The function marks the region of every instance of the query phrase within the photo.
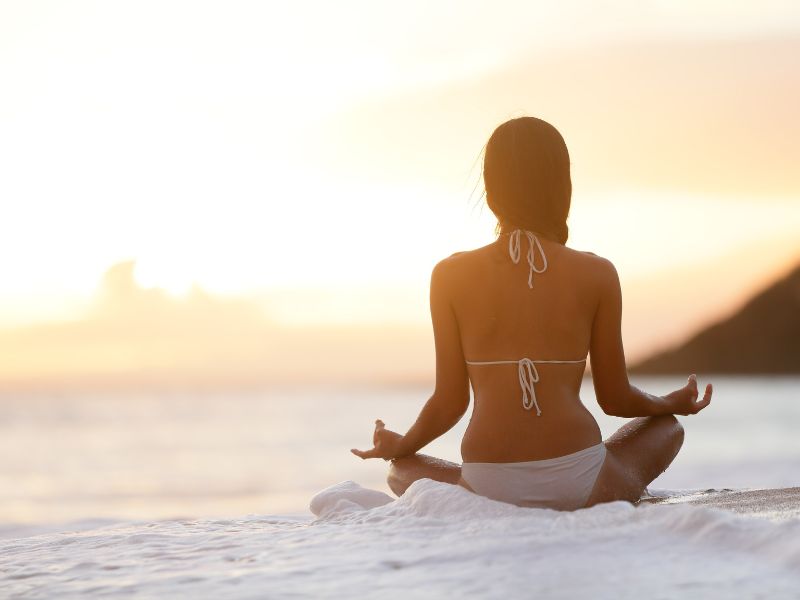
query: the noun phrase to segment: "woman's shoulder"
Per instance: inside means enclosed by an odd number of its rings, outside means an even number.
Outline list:
[[[618,274],[616,268],[611,260],[590,251],[584,251],[566,248],[575,262],[585,274],[589,275],[591,279],[603,284],[612,283],[618,280]]]
[[[455,252],[445,258],[441,259],[436,265],[436,267],[451,268],[457,268],[457,265],[461,265],[470,263],[475,260],[483,257],[492,245],[493,244],[474,249]]]
[[[589,251],[579,250],[567,247],[564,248],[566,250],[578,259],[590,265],[605,268],[613,268],[613,263],[608,259],[593,252]]]
[[[480,264],[486,261],[486,247],[456,252],[437,262],[433,269],[432,278],[452,282],[469,280],[475,273],[476,268],[480,269]]]
[[[593,287],[597,286],[605,287],[617,279],[617,273],[612,261],[591,251],[579,250],[561,245],[557,255],[553,252],[552,263],[558,262],[561,269],[566,269],[576,281],[581,281]]]
[[[446,273],[450,273],[464,263],[464,258],[472,251],[458,251],[438,261],[434,267],[433,272],[434,276],[438,275],[440,276]]]

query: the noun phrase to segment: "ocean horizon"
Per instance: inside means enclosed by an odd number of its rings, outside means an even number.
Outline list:
[[[406,431],[432,390],[424,386],[331,386],[313,385],[244,391],[36,392],[0,394],[0,531],[93,519],[140,519],[191,518],[253,514],[308,514],[309,499],[322,488],[347,480],[387,493],[385,462],[378,460],[362,461],[348,452],[351,447],[368,447],[375,418],[382,418],[390,429]],[[800,443],[795,432],[800,425],[800,377],[710,376],[699,381],[715,383],[712,405],[697,416],[679,417],[686,431],[685,445],[671,467],[649,487],[653,489],[752,488],[800,486]],[[460,463],[459,441],[469,419],[469,411],[459,424],[421,452]],[[605,415],[596,404],[590,378],[584,380],[580,397],[598,421],[605,439],[626,420]],[[649,392],[662,395],[683,385],[683,377],[635,376],[631,382]]]

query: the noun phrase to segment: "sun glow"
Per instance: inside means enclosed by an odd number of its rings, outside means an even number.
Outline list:
[[[406,3],[402,11],[383,3],[226,3],[182,1],[122,3],[33,1],[3,5],[0,16],[0,75],[5,85],[0,101],[0,196],[4,201],[0,322],[5,327],[80,316],[91,302],[102,273],[120,261],[135,260],[136,283],[185,299],[198,287],[215,294],[257,299],[270,319],[286,324],[425,323],[427,282],[433,265],[447,254],[492,242],[493,217],[480,203],[480,150],[496,124],[524,112],[545,117],[562,129],[572,154],[574,187],[570,245],[612,258],[627,282],[733,256],[743,246],[765,249],[764,264],[784,264],[798,246],[768,244],[800,229],[800,191],[794,171],[800,151],[786,140],[800,139],[795,113],[800,85],[784,74],[798,70],[796,36],[800,14],[792,4],[772,2],[768,11],[701,1],[692,12],[662,3],[621,3],[600,10],[590,3],[511,3],[490,11],[484,3]]]

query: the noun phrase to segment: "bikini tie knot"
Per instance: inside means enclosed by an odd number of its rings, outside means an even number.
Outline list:
[[[529,243],[528,251],[526,256],[529,267],[528,284],[529,288],[533,288],[533,277],[534,273],[542,273],[546,270],[548,265],[546,256],[537,236],[528,230],[515,229],[509,237],[509,254],[514,264],[518,264],[521,257],[521,250],[520,245],[521,233],[524,231]],[[535,249],[537,247],[542,260],[542,267],[538,269],[535,265]]]
[[[528,358],[523,358],[518,361],[518,370],[519,382],[523,392],[523,407],[528,410],[535,406],[537,416],[541,416],[541,411],[536,399],[535,385],[539,380],[539,375],[534,361]]]

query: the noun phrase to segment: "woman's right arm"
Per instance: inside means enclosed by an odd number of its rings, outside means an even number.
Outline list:
[[[703,399],[697,403],[698,394],[696,377],[691,375],[685,387],[662,397],[647,393],[631,385],[628,378],[621,333],[622,298],[618,274],[611,261],[597,257],[601,264],[600,292],[592,327],[590,346],[591,371],[598,404],[606,414],[622,417],[650,416],[666,414],[696,414],[710,403],[713,386],[707,385]]]

